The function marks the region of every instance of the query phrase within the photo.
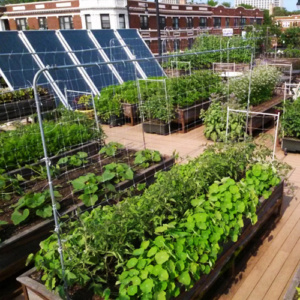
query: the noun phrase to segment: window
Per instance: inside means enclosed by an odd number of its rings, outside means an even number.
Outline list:
[[[207,25],[207,19],[204,17],[200,17],[200,22],[199,26],[202,28],[205,28]]]
[[[173,29],[179,29],[179,18],[177,17],[173,17]]]
[[[101,19],[101,28],[104,29],[110,29],[110,21],[109,14],[102,14],[100,15]]]
[[[140,28],[143,29],[149,29],[148,18],[149,17],[145,15],[141,15],[140,18]]]
[[[164,17],[160,17],[159,19],[160,29],[163,30],[165,29],[166,25],[166,18]]]
[[[238,27],[239,25],[239,18],[234,18],[234,27]]]
[[[250,24],[253,25],[255,20],[256,19],[251,18],[250,20]]]
[[[145,40],[145,42],[150,49],[151,43],[151,41],[149,40]]]
[[[125,29],[126,27],[125,19],[125,15],[123,14],[119,14],[119,28],[121,29]]]
[[[86,29],[92,29],[92,27],[91,16],[89,15],[85,15]]]
[[[73,24],[72,17],[70,16],[62,16],[64,17],[59,17],[60,30],[61,29],[73,29]]]
[[[26,18],[19,18],[21,19],[16,19],[17,29],[18,30],[26,30],[27,28],[27,22]]]
[[[187,17],[187,28],[191,29],[192,27],[193,29],[193,18],[191,17]]]
[[[226,18],[225,21],[225,25],[226,27],[230,27],[230,18]]]
[[[179,39],[175,39],[174,42],[174,51],[180,51],[180,40]]]
[[[39,17],[38,20],[39,25],[39,29],[45,30],[48,29],[47,26],[47,21],[46,17]]]
[[[219,17],[214,17],[213,20],[213,26],[216,28],[220,28],[221,26],[221,18]]]
[[[246,24],[246,18],[241,18],[241,26],[245,26]]]
[[[193,44],[193,38],[189,38],[188,41],[188,49],[191,49]]]
[[[262,25],[262,19],[257,19],[256,22],[258,25]]]

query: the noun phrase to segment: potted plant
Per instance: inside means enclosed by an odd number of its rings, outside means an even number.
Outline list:
[[[94,111],[91,102],[92,96],[90,95],[83,95],[81,96],[75,100],[75,107],[78,112],[85,114],[91,119],[94,117]]]
[[[120,100],[116,97],[115,96],[119,88],[119,86],[109,86],[107,87],[102,89],[101,91],[101,95],[100,96],[96,96],[94,100],[97,113],[100,119],[100,122],[104,124],[109,124],[111,127],[120,126],[124,124],[124,116],[122,112],[122,108]]]
[[[284,112],[281,118],[281,129],[282,139],[281,146],[284,151],[289,152],[300,152],[300,98],[293,102],[287,101],[284,106]]]

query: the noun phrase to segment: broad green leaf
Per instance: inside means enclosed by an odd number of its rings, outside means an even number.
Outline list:
[[[162,264],[168,260],[169,258],[169,256],[167,252],[165,251],[161,251],[157,253],[156,252],[155,258],[156,262],[161,265]]]
[[[196,222],[206,222],[207,216],[207,214],[205,213],[196,213],[198,214],[194,214],[193,217],[194,218]]]
[[[77,152],[77,156],[80,158],[84,158],[88,157],[88,154],[85,152]]]
[[[164,245],[165,240],[163,236],[159,236],[155,238],[154,243],[157,247],[162,248]]]
[[[139,256],[143,254],[145,249],[144,248],[140,248],[135,250],[134,250],[132,254],[133,255],[135,256]]]
[[[207,254],[203,254],[200,259],[201,264],[202,263],[206,263],[208,260],[208,255]]]
[[[131,258],[127,263],[127,265],[126,263],[127,268],[132,268],[138,263],[138,259],[136,258]]]
[[[153,280],[151,278],[147,278],[140,286],[140,288],[142,292],[148,294],[146,293],[151,293],[152,290],[154,286]]]
[[[166,296],[166,292],[164,291],[160,291],[155,294],[155,299],[158,300],[166,300],[167,299]]]
[[[47,218],[52,216],[53,210],[52,211],[52,207],[49,203],[49,205],[47,205],[43,207],[36,210],[36,215],[37,215],[43,218]]]
[[[144,249],[147,249],[150,243],[150,241],[144,241],[142,242],[140,247]]]
[[[148,276],[149,272],[146,270],[141,270],[140,274],[140,278],[143,280],[145,280]]]
[[[18,210],[16,210],[12,213],[11,218],[15,226],[16,225],[17,225],[24,221],[28,217],[30,212],[29,211],[28,209],[24,209],[22,213]]]
[[[167,271],[168,270],[163,269],[158,273],[158,277],[160,281],[167,281],[169,279],[169,275]]]
[[[155,245],[154,247],[150,248],[150,249],[147,254],[147,257],[151,257],[155,255],[157,253],[158,249]]]
[[[238,201],[240,202],[237,202],[236,208],[238,212],[243,213],[245,210],[245,206],[244,202]]]
[[[259,177],[262,171],[262,166],[258,164],[254,165],[252,168],[252,172],[254,176]]]
[[[95,205],[95,204],[98,200],[98,196],[96,195],[90,195],[84,194],[78,197],[78,198],[82,200],[86,207],[87,205],[87,207],[91,206]]]
[[[168,227],[164,225],[162,226],[156,227],[155,229],[155,233],[161,233],[167,230],[168,228]]]
[[[147,260],[145,259],[139,259],[138,263],[137,264],[137,268],[140,270],[144,269],[147,263]]]
[[[190,277],[189,272],[184,272],[179,276],[178,281],[184,285],[189,286],[191,282],[191,278]]]
[[[140,285],[141,281],[139,277],[138,276],[134,276],[131,280],[133,285]]]
[[[137,293],[138,289],[139,288],[135,285],[131,286],[129,286],[127,290],[127,292],[129,296],[133,296]]]

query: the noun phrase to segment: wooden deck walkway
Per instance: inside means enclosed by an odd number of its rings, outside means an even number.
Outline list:
[[[275,152],[278,158],[290,164],[294,168],[290,174],[289,179],[294,186],[294,197],[290,196],[290,188],[286,186],[281,220],[265,239],[255,255],[248,260],[245,270],[236,276],[236,280],[227,293],[221,296],[219,300],[260,300],[258,299],[271,300],[282,299],[291,280],[300,262],[300,163],[300,154],[288,154],[286,157],[278,146]],[[171,155],[175,150],[184,161],[188,157],[194,157],[202,153],[208,143],[204,136],[203,131],[204,127],[202,126],[184,134],[178,133],[167,136],[162,136],[151,134],[145,134],[145,141],[147,148],[158,150],[163,154]],[[126,126],[111,128],[104,126],[104,129],[107,135],[107,141],[117,141],[132,148],[139,149],[143,149],[143,137],[141,125],[132,127],[125,125]]]

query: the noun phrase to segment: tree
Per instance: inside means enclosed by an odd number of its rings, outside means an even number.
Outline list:
[[[224,2],[221,4],[225,7],[229,7],[230,8],[231,7],[231,3],[229,2]]]
[[[251,9],[255,8],[251,5],[245,4],[241,4],[238,6],[243,7],[246,9]]]
[[[211,6],[215,6],[218,5],[218,1],[210,0],[208,0],[207,3],[207,4]]]
[[[290,15],[290,13],[289,10],[288,12],[286,8],[276,7],[275,7],[273,12],[273,16],[286,16]]]
[[[298,48],[300,44],[300,28],[298,27],[294,27],[286,29],[282,35],[281,39],[286,42],[285,43],[286,47],[294,48]]]

